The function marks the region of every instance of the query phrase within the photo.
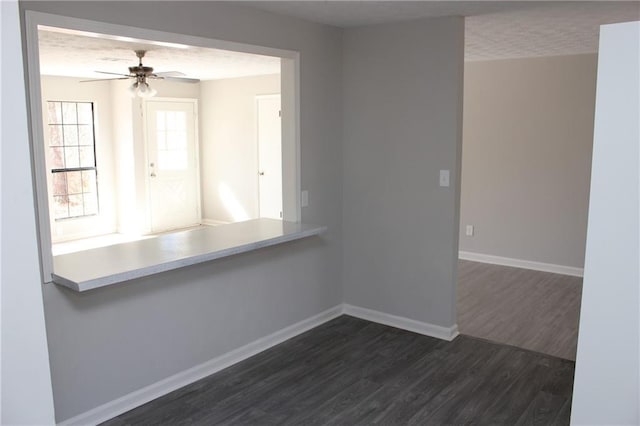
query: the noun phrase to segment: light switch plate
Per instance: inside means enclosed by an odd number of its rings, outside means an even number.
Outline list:
[[[474,226],[472,225],[466,225],[466,236],[473,236],[474,232]]]
[[[302,192],[301,190],[301,207],[307,207],[309,203],[309,195],[307,190],[303,190]]]
[[[449,170],[440,170],[440,174],[439,183],[441,187],[449,187],[450,183],[450,174]]]

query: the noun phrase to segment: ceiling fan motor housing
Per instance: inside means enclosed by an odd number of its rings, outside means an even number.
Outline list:
[[[142,66],[132,66],[134,67],[129,67],[129,72],[137,76],[141,75],[146,76],[150,75],[154,72],[152,67]]]

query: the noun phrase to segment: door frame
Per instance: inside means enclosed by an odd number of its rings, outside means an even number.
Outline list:
[[[149,170],[149,142],[147,126],[148,113],[147,108],[149,102],[159,101],[160,102],[170,102],[191,103],[194,109],[194,144],[195,156],[196,188],[197,221],[202,224],[202,213],[200,163],[199,130],[198,111],[198,99],[192,98],[158,97],[147,98],[142,99],[142,134],[144,143],[145,177],[145,194],[146,204],[145,225],[147,233],[153,233],[152,227],[151,192],[151,184]]]

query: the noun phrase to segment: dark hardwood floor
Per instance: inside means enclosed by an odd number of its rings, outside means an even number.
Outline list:
[[[582,286],[582,278],[545,272],[460,260],[458,264],[458,286],[457,317],[460,333],[568,359],[575,360],[577,345]]]
[[[526,350],[465,336],[448,342],[342,315],[336,319],[217,373],[114,418],[103,425],[273,425],[367,425],[372,424],[395,425],[529,425],[569,425],[574,368],[574,362]]]

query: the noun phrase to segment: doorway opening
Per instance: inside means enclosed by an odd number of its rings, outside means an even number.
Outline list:
[[[465,65],[461,196],[460,209],[457,308],[458,325],[461,333],[521,347],[575,361],[580,307],[589,197],[595,99],[597,53],[575,55],[510,58],[467,58]]]

